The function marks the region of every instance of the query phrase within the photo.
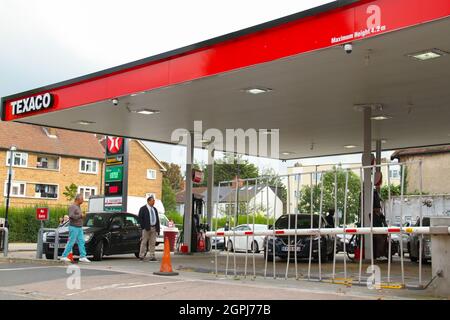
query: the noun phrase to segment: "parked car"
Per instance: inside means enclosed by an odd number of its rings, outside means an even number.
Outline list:
[[[241,236],[237,237],[229,236],[227,240],[227,250],[231,252],[232,251],[247,251],[258,253],[262,250],[264,250],[264,236],[251,236],[245,237]],[[253,229],[253,224],[242,224],[244,225],[239,225],[232,229],[232,231],[263,231],[268,230],[268,226],[264,224],[255,224]]]
[[[211,238],[211,247],[212,249],[223,250],[225,249],[225,237],[223,236],[215,236]],[[218,228],[217,230],[218,232],[222,232],[226,229],[222,228]]]
[[[273,260],[274,256],[283,259],[287,259],[288,255],[288,250],[294,253],[296,249],[296,258],[309,258],[310,248],[310,236],[297,236],[297,245],[295,246],[295,236],[269,236],[265,238],[264,245],[265,249],[267,244],[268,252],[264,254],[267,255],[267,259],[271,261]],[[313,237],[312,246],[312,257],[316,260],[318,260],[319,254],[319,240],[320,238],[321,261],[325,262],[334,258],[334,240],[332,236],[328,235]],[[279,216],[274,225],[275,229],[295,229],[295,214],[286,215]],[[307,214],[297,214],[297,229],[307,229],[311,228],[311,215]],[[330,227],[322,216],[317,215],[313,215],[313,228],[319,228],[319,217],[321,220],[321,227],[326,228]],[[273,251],[274,240],[275,242],[275,251]],[[293,253],[290,257],[294,258]],[[291,243],[287,243],[289,239]],[[289,217],[290,219],[290,226],[289,223]]]
[[[422,235],[416,234],[410,234],[407,246],[407,249],[409,253],[409,257],[412,262],[415,262],[419,260],[420,242]],[[422,261],[425,262],[431,259],[431,239],[430,235],[423,235],[422,248]],[[430,227],[430,217],[422,217],[422,226],[426,227]],[[420,227],[420,217],[416,222],[414,226],[416,227]]]
[[[133,253],[138,257],[139,253],[141,233],[141,228],[137,216],[129,213],[103,212],[87,213],[83,226],[86,251],[88,256],[93,256],[93,261],[98,261],[102,260],[103,256]],[[47,259],[54,259],[55,236],[55,232],[48,232],[44,234],[44,243],[43,250]],[[67,243],[69,234],[68,227],[68,222],[62,226],[58,228],[59,234],[59,241],[58,256],[62,254]],[[75,245],[73,250],[74,255],[79,255],[78,245]]]

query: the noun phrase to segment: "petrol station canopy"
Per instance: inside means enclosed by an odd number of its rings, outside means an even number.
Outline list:
[[[383,150],[445,144],[450,141],[450,0],[395,0],[353,1],[337,1],[283,18],[186,47],[89,75],[2,98],[2,120],[170,143],[173,130],[179,128],[192,129],[194,120],[203,120],[203,129],[216,128],[224,131],[228,128],[280,129],[280,158],[285,159],[362,152],[363,118],[360,106],[373,106],[373,139],[384,140]],[[347,53],[342,46],[352,42],[352,53]]]

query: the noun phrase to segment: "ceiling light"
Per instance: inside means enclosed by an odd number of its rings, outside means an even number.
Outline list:
[[[438,58],[443,56],[447,54],[447,52],[437,49],[434,48],[434,49],[425,50],[423,51],[411,54],[408,54],[408,56],[415,59],[420,61],[424,61]]]
[[[372,116],[371,119],[377,121],[387,120],[391,118],[391,117],[384,115],[378,115],[376,116]]]
[[[80,125],[86,125],[95,124],[95,122],[89,121],[82,120],[75,122]]]
[[[130,110],[130,112],[135,113],[141,114],[144,115],[148,115],[159,114],[160,112],[159,110],[143,109],[139,109],[137,110]]]
[[[255,95],[265,93],[272,91],[272,89],[260,87],[256,87],[258,88],[249,88],[241,90],[247,93]]]
[[[293,155],[294,153],[293,152],[285,151],[286,152],[282,152],[282,155],[288,156],[289,155]]]
[[[345,145],[344,148],[349,149],[353,149],[357,147],[356,145]]]

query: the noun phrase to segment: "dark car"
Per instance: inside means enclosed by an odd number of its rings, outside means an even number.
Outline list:
[[[421,235],[412,233],[409,237],[408,241],[407,248],[409,255],[410,260],[413,262],[419,261],[420,243]],[[425,262],[431,259],[431,239],[430,235],[423,235],[422,250],[422,261]],[[422,227],[430,227],[430,217],[422,217]],[[420,227],[420,217],[415,223],[414,227]]]
[[[298,259],[309,258],[310,250],[310,236],[301,236],[297,235],[297,245],[295,248],[295,236],[275,236],[275,255],[273,251],[274,239],[273,235],[266,237],[264,241],[264,254],[272,262],[274,255],[283,259],[288,259],[288,249],[293,253],[289,256],[292,258],[296,257],[292,254],[296,251],[296,255]],[[334,239],[329,235],[322,235],[320,238],[321,261],[325,262],[333,259],[334,253]],[[275,223],[275,229],[295,229],[295,214],[291,214],[289,215],[283,215],[278,218]],[[311,228],[311,215],[305,214],[297,214],[297,229],[307,229]],[[318,261],[319,253],[319,237],[314,236],[312,242],[312,258]],[[313,228],[319,228],[319,215],[313,215]],[[325,228],[330,227],[324,218],[320,216],[321,222],[321,228]],[[289,224],[289,218],[290,220],[290,227]]]
[[[87,213],[83,226],[86,251],[88,256],[93,256],[93,261],[98,261],[102,260],[103,256],[121,254],[134,253],[138,258],[139,254],[141,232],[141,228],[137,216],[129,213],[103,212]],[[55,237],[55,232],[48,232],[44,234],[44,253],[47,259],[53,259],[54,255]],[[59,235],[59,244],[58,255],[62,255],[69,236],[68,224],[58,227]],[[73,255],[79,255],[79,251],[76,243],[73,249]]]

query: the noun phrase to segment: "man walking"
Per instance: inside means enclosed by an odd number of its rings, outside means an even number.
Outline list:
[[[147,204],[140,208],[139,217],[142,229],[142,233],[140,251],[139,258],[143,262],[148,248],[150,255],[150,261],[157,261],[155,257],[155,248],[156,238],[160,231],[160,223],[157,209],[154,206],[155,200],[153,196],[149,196],[147,200]]]
[[[83,222],[83,217],[82,212],[80,207],[84,200],[82,194],[77,194],[75,198],[74,203],[69,208],[69,237],[68,242],[61,258],[61,260],[66,262],[70,262],[71,260],[67,258],[68,255],[72,250],[74,244],[77,243],[80,255],[79,261],[88,263],[91,261],[87,259],[86,254],[84,237],[83,228],[82,230]]]

